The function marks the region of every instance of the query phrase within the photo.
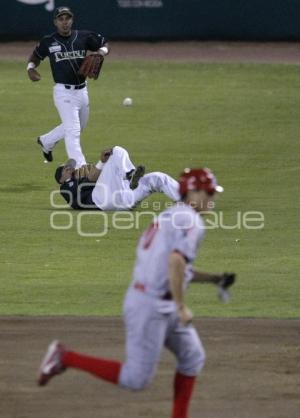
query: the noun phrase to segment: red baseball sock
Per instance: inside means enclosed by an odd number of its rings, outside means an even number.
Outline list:
[[[108,381],[117,385],[121,367],[121,363],[117,361],[93,357],[84,355],[74,352],[70,351],[66,351],[63,356],[62,362],[65,367],[70,367],[75,368],[89,372],[94,375],[104,380]]]
[[[189,404],[196,378],[195,376],[190,377],[177,372],[174,379],[174,394],[173,407],[172,418],[188,418],[188,412]]]

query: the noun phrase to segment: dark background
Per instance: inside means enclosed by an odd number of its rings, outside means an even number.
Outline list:
[[[188,39],[211,40],[259,40],[263,41],[286,40],[300,40],[300,0],[90,0],[84,1],[74,0],[58,1],[54,0],[55,7],[63,5],[71,6],[75,14],[75,28],[94,30],[101,33],[110,39],[131,40],[153,40],[164,39],[169,40]],[[0,33],[0,40],[22,40],[39,39],[42,35],[50,33],[54,30],[52,22],[53,10],[46,10],[46,0],[44,4],[30,5],[22,3],[17,0],[1,0]]]

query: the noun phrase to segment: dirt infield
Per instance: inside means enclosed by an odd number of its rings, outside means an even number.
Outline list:
[[[0,414],[1,418],[137,418],[166,418],[170,416],[172,389],[172,380],[175,364],[172,355],[164,351],[159,369],[154,382],[147,390],[137,393],[127,392],[79,371],[71,370],[56,378],[45,388],[37,387],[35,381],[37,368],[46,347],[51,339],[58,338],[74,349],[94,355],[119,359],[123,359],[124,330],[120,319],[108,318],[44,317],[39,318],[21,317],[1,317],[0,322],[1,343],[0,348]],[[190,418],[298,418],[300,405],[299,395],[300,389],[300,320],[202,319],[195,322],[207,352],[207,363],[196,388],[191,408]]]
[[[143,59],[179,62],[203,62],[207,63],[246,62],[269,63],[291,63],[295,64],[300,63],[300,42],[291,43],[283,42],[272,43],[228,42],[219,42],[211,41],[205,42],[188,41],[184,42],[111,42],[111,53],[108,60],[134,60]],[[35,42],[12,42],[10,43],[0,43],[0,59],[9,59],[26,60],[36,44]]]

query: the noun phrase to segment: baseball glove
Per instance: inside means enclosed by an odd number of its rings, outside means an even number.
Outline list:
[[[222,288],[226,289],[234,284],[236,275],[235,273],[223,273],[223,276],[221,282],[220,281],[219,286],[224,287]]]
[[[75,178],[80,181],[84,178],[88,178],[90,170],[90,165],[88,164],[89,165],[85,165],[75,170]]]
[[[99,171],[95,166],[94,164],[87,164],[75,170],[75,177],[78,181],[80,183],[84,181],[85,182],[96,182],[99,176]]]
[[[218,296],[221,302],[225,303],[229,301],[230,299],[230,294],[228,289],[235,283],[236,275],[235,273],[223,273],[222,279],[221,280],[218,285]]]
[[[104,60],[104,58],[101,54],[97,53],[91,53],[85,57],[82,63],[78,72],[81,75],[92,79],[97,80],[99,76]]]

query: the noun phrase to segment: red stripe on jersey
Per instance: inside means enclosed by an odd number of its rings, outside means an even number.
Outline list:
[[[144,239],[143,245],[143,249],[148,249],[150,246],[153,240],[158,229],[158,222],[154,222],[156,223],[152,223],[144,233],[143,236],[143,241]]]

